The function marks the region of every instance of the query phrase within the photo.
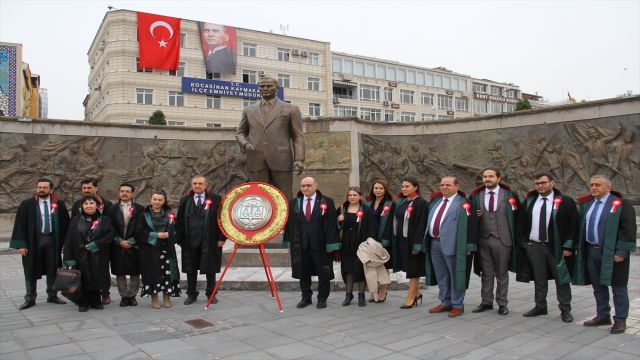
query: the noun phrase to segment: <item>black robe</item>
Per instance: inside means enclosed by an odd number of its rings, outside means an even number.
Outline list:
[[[574,201],[571,197],[563,195],[557,189],[553,189],[554,195],[551,218],[547,230],[549,237],[549,246],[555,257],[556,263],[556,270],[562,283],[568,283],[573,273],[575,256],[563,257],[563,250],[573,250],[576,244],[578,224],[578,214],[576,205]],[[518,218],[517,231],[517,236],[518,240],[516,245],[524,248],[529,240],[529,236],[532,225],[533,207],[539,196],[538,192],[534,191],[527,194],[527,198],[523,205],[523,210]],[[522,282],[528,282],[533,280],[533,271],[526,250],[518,252],[516,280]],[[553,279],[552,271],[548,271],[548,279]]]
[[[176,242],[181,248],[182,272],[186,273],[199,270],[201,274],[214,274],[220,272],[222,260],[222,247],[217,246],[218,241],[225,241],[225,238],[219,227],[217,220],[221,200],[220,196],[214,193],[205,193],[205,201],[203,205],[203,210],[205,218],[204,231],[202,234],[200,249],[201,251],[198,263],[192,263],[189,235],[188,222],[188,213],[193,211],[195,206],[192,191],[189,194],[181,199],[178,212],[176,224]],[[207,201],[212,203],[207,205]]]
[[[42,227],[39,203],[37,197],[33,197],[23,201],[18,208],[9,247],[14,249],[27,248],[28,252],[27,256],[22,257],[22,261],[25,277],[25,279],[32,281],[39,279],[46,274],[46,269],[42,269],[38,248],[41,225]],[[62,261],[60,254],[63,246],[70,220],[68,212],[64,202],[53,195],[50,196],[52,203],[57,204],[57,209],[52,212],[52,231],[57,251],[56,262],[57,267],[61,267]]]
[[[327,254],[324,258],[323,266],[330,270],[329,279],[334,279],[332,260],[329,252],[340,250],[340,241],[338,237],[337,226],[337,215],[334,202],[331,198],[323,196],[318,190],[316,193],[316,203],[312,212],[313,216],[321,216],[322,240],[321,248],[326,249]],[[302,274],[302,242],[300,230],[300,225],[302,221],[306,221],[304,217],[304,213],[302,209],[302,204],[304,197],[300,191],[296,198],[289,201],[289,214],[283,238],[283,245],[290,249],[292,273],[292,278],[299,279]],[[327,207],[323,210],[322,211],[322,207]]]
[[[385,264],[385,268],[389,269],[393,269],[393,251],[392,247],[393,229],[393,216],[394,218],[396,203],[390,199],[380,203],[377,209],[374,208],[375,204],[375,200],[370,201],[366,204],[374,211],[374,216],[378,218],[377,222],[378,226],[377,229],[374,229],[374,234],[373,238],[380,242],[390,256],[389,260]],[[388,211],[384,211],[385,206],[389,207]],[[374,224],[376,223],[374,219]]]
[[[407,248],[401,248],[402,252],[396,251],[393,252],[393,268],[394,272],[405,271],[407,278],[417,278],[425,276],[425,254],[422,243],[425,231],[426,221],[428,214],[428,202],[419,195],[413,201],[412,205],[413,209],[409,219],[404,221],[408,221]],[[397,223],[398,227],[393,238],[393,247],[395,251],[400,244],[400,240],[402,236],[402,229]],[[405,198],[399,198],[396,202],[396,209],[393,216],[404,216],[404,212],[401,214],[396,214],[407,199]],[[418,251],[416,255],[411,254],[414,251]],[[404,268],[400,265],[405,264]],[[399,258],[406,256],[404,259]]]
[[[138,241],[136,237],[136,228],[137,224],[140,220],[140,215],[144,212],[144,207],[138,203],[132,202],[132,206],[133,212],[129,221],[126,234],[123,234],[124,228],[124,219],[120,202],[118,202],[107,209],[103,214],[110,219],[114,229],[115,235],[112,246],[110,248],[111,273],[116,276],[127,275],[140,275],[140,269],[138,249],[139,248]],[[128,241],[133,246],[126,250],[119,245],[122,240]]]
[[[170,277],[172,282],[180,280],[177,258],[175,247],[176,238],[175,225],[175,217],[172,212],[163,209],[162,214],[167,218],[167,231],[169,234],[169,239],[157,239],[158,232],[154,225],[152,217],[151,211],[148,207],[140,215],[137,222],[136,234],[139,246],[140,266],[143,286],[146,285],[153,286],[154,284],[161,283],[165,275],[161,271],[161,253],[164,250],[169,258],[170,264]],[[179,296],[179,293],[174,293],[173,296]]]
[[[347,213],[349,204],[347,201],[336,212],[345,216],[345,220],[338,223],[339,235],[341,243],[340,251],[341,253],[341,269],[343,278],[346,282],[346,273],[350,273],[354,274],[354,281],[364,281],[364,272],[363,265],[357,255],[357,251],[360,244],[370,237],[376,236],[372,226],[374,213],[366,204],[361,205],[358,211],[362,211],[361,220],[357,222],[357,213],[353,214]],[[350,224],[356,227],[355,231],[351,231],[344,226]],[[347,217],[350,216],[356,219],[352,224]]]
[[[82,289],[87,290],[97,290],[108,288],[107,279],[111,280],[108,275],[108,256],[104,255],[113,240],[114,232],[109,218],[102,216],[97,217],[99,222],[93,231],[91,230],[92,222],[85,221],[85,215],[79,215],[72,218],[69,227],[64,246],[64,261],[65,265],[75,267],[81,271]]]

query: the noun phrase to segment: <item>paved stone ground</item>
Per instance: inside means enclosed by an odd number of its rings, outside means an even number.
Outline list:
[[[452,320],[444,314],[428,314],[426,309],[437,304],[435,287],[423,290],[425,303],[409,310],[398,309],[406,294],[403,290],[391,291],[385,304],[369,304],[362,309],[354,305],[342,307],[343,291],[332,292],[326,309],[318,310],[314,306],[303,309],[295,308],[300,294],[296,291],[282,291],[284,312],[280,313],[267,290],[257,291],[226,290],[219,294],[220,303],[205,311],[203,295],[193,306],[184,306],[178,298],[171,309],[153,310],[148,299],[142,299],[137,307],[119,308],[116,288],[111,288],[114,302],[101,311],[78,312],[76,306],[45,303],[44,281],[39,282],[39,298],[36,307],[20,312],[18,308],[24,294],[23,275],[19,257],[13,254],[0,255],[0,359],[213,359],[530,359],[638,359],[640,352],[640,257],[632,256],[632,278],[630,286],[631,308],[628,333],[620,335],[610,335],[607,327],[585,328],[580,323],[594,315],[595,305],[590,287],[573,287],[573,311],[576,321],[570,324],[563,323],[555,306],[555,294],[551,285],[549,297],[549,315],[526,319],[521,314],[532,307],[533,285],[517,283],[512,278],[509,296],[511,313],[503,318],[493,311],[475,315],[469,311],[479,303],[479,279],[474,277],[467,295],[467,314]],[[192,319],[202,319],[213,323],[210,327],[196,329],[183,322]],[[291,281],[282,269],[283,284]],[[229,274],[228,282],[241,281]],[[264,271],[259,269],[254,276],[264,276]]]

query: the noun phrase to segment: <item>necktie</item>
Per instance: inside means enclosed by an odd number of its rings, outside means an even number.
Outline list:
[[[489,193],[490,196],[489,201],[489,206],[488,211],[490,212],[494,212],[494,193],[495,192],[491,191]]]
[[[546,198],[542,198],[542,205],[540,210],[539,219],[539,232],[538,237],[541,242],[546,242],[547,240],[547,236],[546,205]]]
[[[268,116],[270,112],[270,103],[266,102],[261,106],[261,110],[263,119],[266,119]]]
[[[44,234],[48,234],[51,232],[50,225],[50,219],[49,206],[47,201],[46,200],[43,202],[44,208]]]
[[[197,195],[197,199],[196,206],[199,207],[202,205],[201,195]]]
[[[311,198],[307,198],[307,202],[305,210],[305,216],[308,223],[311,219],[312,208],[311,207]]]
[[[587,231],[587,242],[591,243],[592,244],[596,244],[598,243],[595,235],[597,231],[597,227],[596,218],[601,201],[600,200],[596,200],[595,204],[589,218],[588,228]]]
[[[436,216],[433,227],[433,234],[434,238],[438,238],[440,235],[440,224],[447,205],[448,199],[444,199],[442,204]]]

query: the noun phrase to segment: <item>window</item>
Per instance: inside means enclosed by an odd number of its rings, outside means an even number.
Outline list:
[[[243,70],[242,73],[242,82],[245,83],[256,84],[257,82],[257,72],[252,70]]]
[[[169,70],[169,75],[174,76],[182,77],[184,76],[185,68],[185,63],[183,62],[179,62],[179,65],[177,70]]]
[[[413,104],[414,96],[414,91],[408,90],[400,90],[400,101],[403,103],[409,104]]]
[[[249,57],[256,57],[257,47],[257,45],[255,44],[247,43],[243,43],[243,55]]]
[[[451,78],[446,76],[444,77],[443,78],[443,87],[447,89],[451,89]]]
[[[387,67],[387,80],[394,81],[396,80],[396,68],[391,67]]]
[[[184,106],[184,94],[181,92],[173,91],[169,91],[168,94],[168,100],[169,106],[176,106],[180,107]]]
[[[360,118],[364,120],[377,121],[381,121],[381,110],[377,109],[361,108],[360,111]]]
[[[468,112],[468,98],[464,97],[458,97],[456,98],[455,99],[455,110],[457,111]]]
[[[333,59],[332,64],[332,71],[334,72],[338,72],[338,73],[342,72],[342,60],[340,59]]]
[[[148,125],[149,121],[148,119],[135,119],[133,125]]]
[[[289,88],[290,86],[290,75],[282,74],[278,74],[277,77],[279,85],[279,87],[285,88]]]
[[[354,64],[353,60],[343,60],[343,70],[342,72],[346,74],[353,74],[353,68]]]
[[[220,79],[221,77],[219,72],[213,73],[206,72],[206,78],[209,79]]]
[[[335,106],[333,110],[333,114],[334,116],[355,117],[357,116],[358,111],[357,107],[345,106]]]
[[[136,88],[136,103],[139,104],[152,104],[153,102],[153,91],[152,89],[148,89]]]
[[[514,104],[506,104],[506,112],[514,112],[516,109],[516,105]]]
[[[421,93],[421,104],[425,106],[432,107],[433,107],[433,102],[434,94],[432,93],[423,93],[425,92]]]
[[[205,125],[207,128],[217,128],[221,127],[221,124],[219,123],[214,123],[209,122],[205,123]]]
[[[473,84],[473,91],[475,92],[479,92],[486,93],[487,91],[487,86],[486,84],[474,83]]]
[[[360,88],[360,100],[376,101],[380,101],[379,92],[379,87],[366,85],[361,85]]]
[[[434,84],[434,78],[433,74],[429,73],[427,73],[425,77],[425,85],[429,86],[433,86]]]
[[[308,54],[308,56],[307,60],[309,65],[319,65],[319,59],[320,55],[317,53],[312,53],[312,52]]]
[[[180,121],[168,120],[167,123],[168,126],[185,126],[186,124],[186,122],[184,121]]]
[[[438,94],[438,108],[441,109],[453,109],[453,97],[451,96],[446,95]]]
[[[356,61],[355,64],[354,71],[354,75],[364,76],[364,64],[365,63]]]
[[[253,105],[257,103],[259,101],[256,99],[251,99],[243,98],[243,107],[248,107]]]
[[[491,94],[494,95],[502,95],[502,87],[495,86],[491,86]]]
[[[431,121],[435,119],[435,115],[434,114],[422,113],[422,121]]]
[[[406,81],[406,70],[404,69],[398,69],[397,72],[397,81],[403,82]]]
[[[372,78],[375,77],[375,64],[370,63],[366,63],[365,66],[365,76],[368,77]]]
[[[180,48],[185,48],[186,46],[186,35],[185,33],[181,33],[180,36]]]
[[[384,113],[384,121],[387,122],[393,122],[394,120],[394,116],[393,111],[387,110]]]
[[[455,118],[453,116],[445,115],[438,115],[438,120],[447,120]]]
[[[393,101],[393,88],[384,88],[384,100],[389,102]]]
[[[309,103],[309,116],[320,116],[320,104],[316,103]]]
[[[215,109],[220,109],[221,107],[221,97],[219,96],[206,96],[206,108]]]
[[[494,114],[500,114],[503,112],[502,103],[498,102],[491,102],[491,113]]]
[[[415,70],[407,70],[407,77],[406,81],[409,83],[415,84],[416,82],[416,74]]]
[[[511,89],[506,91],[505,92],[505,97],[509,98],[513,98],[513,99],[517,98],[517,91],[515,89]]]
[[[290,49],[280,48],[278,48],[277,51],[277,59],[280,61],[286,61],[286,62],[290,61]]]
[[[404,122],[414,122],[415,120],[415,112],[403,112],[405,111],[401,112],[401,121]]]
[[[487,103],[488,102],[476,99],[474,101],[474,113],[479,114],[483,114],[487,113]]]
[[[136,66],[137,72],[141,72],[152,73],[152,69],[150,68],[141,68],[139,62],[139,57],[137,57],[136,60]]]
[[[376,78],[379,79],[384,80],[386,77],[386,69],[384,65],[376,65]]]
[[[308,78],[308,90],[317,91],[321,90],[320,89],[320,85],[319,87],[320,81],[320,79],[318,78]]]

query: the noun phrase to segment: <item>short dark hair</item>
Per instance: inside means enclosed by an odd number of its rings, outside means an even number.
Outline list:
[[[135,193],[135,188],[132,184],[125,182],[120,184],[119,188],[124,187],[129,187],[133,193],[134,191]]]
[[[534,177],[533,175],[534,180],[539,179],[546,176],[550,181],[554,181],[554,179],[552,175],[548,172],[541,172],[534,174]]]
[[[98,179],[94,178],[86,178],[81,180],[81,185],[88,184],[90,184],[94,186],[95,187],[97,187],[99,183]]]
[[[37,183],[44,182],[48,182],[51,189],[55,188],[54,187],[54,184],[50,179],[46,178],[41,178],[37,180]]]
[[[86,195],[81,198],[79,203],[80,203],[81,207],[86,201],[91,200],[93,201],[99,206],[103,204],[96,196],[90,195]]]
[[[403,179],[403,183],[405,181],[410,183],[414,186],[419,190],[419,183],[417,179],[413,177],[408,176]]]
[[[156,195],[160,195],[164,197],[165,201],[162,207],[163,209],[168,211],[172,209],[168,203],[168,198],[166,192],[162,189],[156,189],[152,191],[151,196]],[[150,204],[149,207],[151,206]]]
[[[483,169],[481,173],[483,175],[485,171],[489,170],[494,171],[497,177],[499,178],[501,177],[501,173],[499,169],[496,167],[492,166],[488,166]]]

